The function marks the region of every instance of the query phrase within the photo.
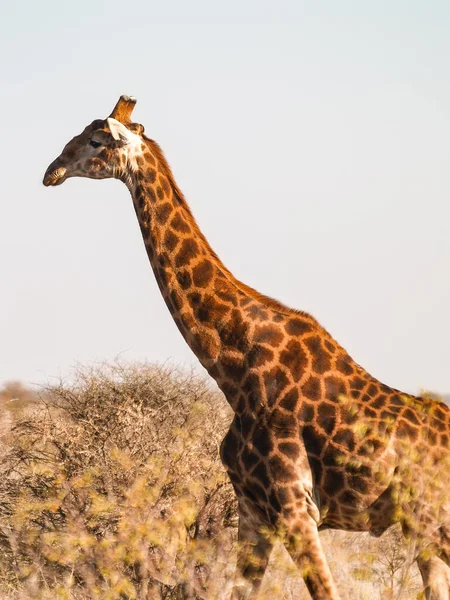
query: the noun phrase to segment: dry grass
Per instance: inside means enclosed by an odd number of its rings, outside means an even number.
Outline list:
[[[30,394],[28,401],[19,400],[20,411],[5,411],[0,426],[0,451],[2,458],[0,485],[0,597],[7,599],[129,600],[202,598],[222,600],[229,595],[234,570],[236,538],[236,505],[233,492],[219,460],[219,445],[231,419],[231,412],[222,396],[199,377],[152,365],[113,365],[102,368],[79,370],[71,383],[61,383],[41,391],[38,400],[34,394],[17,386],[9,401],[22,392]],[[357,600],[380,598],[413,599],[420,589],[417,573],[396,529],[377,541],[364,535],[327,532],[322,537],[342,597]],[[276,548],[260,596],[301,600],[309,597],[303,583],[283,548]]]

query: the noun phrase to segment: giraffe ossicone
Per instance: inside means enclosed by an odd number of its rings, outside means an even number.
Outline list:
[[[319,529],[330,528],[381,534],[395,522],[400,522],[406,535],[413,535],[426,552],[418,551],[417,558],[428,598],[448,600],[450,578],[442,575],[450,561],[450,495],[447,482],[450,459],[450,408],[430,398],[415,398],[383,384],[358,365],[310,314],[294,310],[261,294],[236,279],[215,254],[197,224],[157,143],[144,135],[144,128],[130,119],[136,100],[122,95],[109,118],[95,120],[70,141],[44,174],[44,185],[55,186],[74,176],[97,179],[118,178],[130,189],[147,253],[162,295],[181,334],[230,403],[235,416],[221,447],[221,457],[235,490],[239,506],[239,528],[238,583],[232,592],[235,599],[256,596],[274,543],[267,530],[280,537],[301,570],[312,599],[338,600],[339,596],[320,542]]]

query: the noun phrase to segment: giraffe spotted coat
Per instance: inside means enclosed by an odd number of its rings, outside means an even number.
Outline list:
[[[281,538],[303,574],[308,590],[314,599],[338,599],[338,593],[321,546],[318,529],[330,528],[369,532],[379,536],[396,521],[400,521],[406,535],[416,535],[428,552],[416,555],[429,599],[447,600],[449,589],[437,575],[447,568],[450,557],[447,479],[449,452],[450,410],[438,401],[411,397],[383,384],[358,365],[311,315],[288,308],[241,283],[225,268],[200,231],[158,145],[144,135],[144,128],[130,119],[135,100],[122,96],[109,118],[96,120],[66,145],[60,156],[48,167],[43,184],[57,186],[73,175],[99,179],[114,177],[125,182],[131,193],[146,249],[162,295],[181,334],[225,396],[236,414],[221,447],[221,456],[235,490],[240,512],[238,571],[233,597],[242,598],[257,594],[275,539]]]

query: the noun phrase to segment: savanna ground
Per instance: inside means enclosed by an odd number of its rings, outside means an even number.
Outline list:
[[[236,501],[219,458],[219,446],[231,419],[231,412],[222,395],[200,377],[159,365],[114,365],[78,370],[71,380],[34,391],[12,382],[0,390],[0,598],[7,600],[56,599],[79,600],[228,599],[235,563],[237,524]],[[404,545],[398,529],[393,528],[377,541],[365,534],[321,533],[329,561],[343,599],[387,599],[410,600],[421,597],[421,582],[413,562],[414,544]],[[264,581],[260,598],[306,600],[310,596],[284,549],[277,546]]]

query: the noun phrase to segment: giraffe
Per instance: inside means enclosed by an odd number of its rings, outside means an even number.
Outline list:
[[[47,169],[43,182],[45,186],[58,186],[70,177],[115,178],[124,182],[130,191],[148,257],[164,300],[182,336],[224,394],[235,415],[220,448],[221,457],[237,496],[239,515],[239,546],[233,599],[257,597],[275,539],[283,542],[300,571],[313,600],[337,600],[339,596],[322,547],[318,531],[328,528],[369,532],[377,537],[398,521],[406,536],[416,536],[417,559],[428,599],[449,600],[450,528],[450,499],[446,487],[446,469],[450,456],[450,408],[435,399],[413,397],[379,382],[360,366],[310,314],[287,307],[237,280],[219,259],[200,230],[158,144],[145,135],[143,126],[130,120],[136,99],[122,95],[108,118],[95,120],[71,140]]]

